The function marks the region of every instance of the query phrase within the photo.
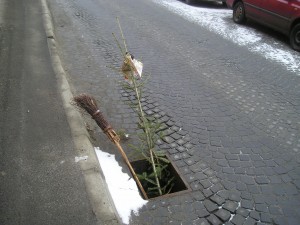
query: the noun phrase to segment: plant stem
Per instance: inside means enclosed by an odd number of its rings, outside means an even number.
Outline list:
[[[154,158],[153,153],[153,149],[154,145],[152,141],[148,127],[146,123],[146,119],[141,105],[140,96],[137,86],[136,81],[134,76],[132,74],[132,79],[136,96],[137,97],[138,105],[139,112],[141,116],[141,120],[142,120],[145,131],[146,134],[148,147],[150,154],[151,163],[153,171],[155,175],[155,178],[158,189],[160,195],[162,195],[161,185],[160,184],[157,173]]]

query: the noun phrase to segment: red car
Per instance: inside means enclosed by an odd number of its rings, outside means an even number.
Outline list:
[[[300,0],[227,0],[226,2],[229,8],[233,9],[233,21],[239,24],[245,23],[247,18],[251,19],[259,23],[263,24],[272,28],[288,36],[289,36],[291,47],[296,50],[300,52]]]

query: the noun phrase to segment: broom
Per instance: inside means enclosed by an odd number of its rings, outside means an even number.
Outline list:
[[[121,145],[120,144],[120,139],[119,137],[104,117],[102,113],[98,108],[96,100],[91,96],[87,94],[81,94],[79,95],[74,97],[73,99],[76,105],[81,108],[85,110],[89,114],[90,114],[100,128],[117,147],[122,156],[122,157],[129,169],[141,191],[145,199],[148,199],[147,195],[144,190],[144,189],[141,184],[124,151]]]

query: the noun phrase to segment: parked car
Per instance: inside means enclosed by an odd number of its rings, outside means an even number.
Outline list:
[[[300,51],[300,0],[227,0],[226,3],[229,8],[233,9],[233,19],[235,23],[241,24],[245,23],[248,18],[255,21],[259,23],[270,27],[288,36],[290,40],[290,44],[293,49]]]
[[[203,2],[210,2],[208,1],[213,2],[221,2],[225,7],[226,5],[226,0],[186,0],[184,1],[188,4],[193,4],[193,3],[202,1]]]

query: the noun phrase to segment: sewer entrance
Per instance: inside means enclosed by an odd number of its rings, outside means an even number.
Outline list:
[[[168,179],[173,178],[173,186],[168,193],[160,196],[159,194],[154,194],[148,191],[146,191],[154,187],[154,184],[153,186],[149,185],[149,183],[142,180],[140,180],[141,183],[144,189],[147,194],[148,199],[172,197],[173,196],[185,193],[191,191],[187,183],[181,175],[178,169],[175,164],[174,164],[169,160],[170,162],[167,167],[166,169],[169,173],[166,178],[161,180],[161,185],[162,187],[167,184],[168,180]],[[151,167],[150,163],[146,160],[139,160],[131,162],[131,164],[136,174],[141,174],[146,171],[150,169]]]

